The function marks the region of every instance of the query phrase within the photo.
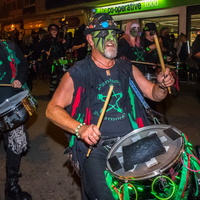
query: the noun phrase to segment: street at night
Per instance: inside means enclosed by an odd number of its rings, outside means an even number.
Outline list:
[[[81,198],[80,194],[79,179],[77,176],[72,176],[71,171],[67,164],[67,155],[62,155],[68,143],[63,131],[51,123],[45,116],[45,111],[48,101],[47,97],[49,86],[48,82],[44,82],[39,78],[34,81],[32,94],[37,100],[39,104],[37,111],[34,115],[30,117],[27,123],[28,133],[29,131],[30,149],[26,156],[22,158],[21,170],[22,172],[22,178],[20,178],[20,184],[24,190],[32,194],[33,200],[80,200]],[[165,101],[167,118],[168,118],[169,124],[180,130],[188,136],[191,143],[195,146],[200,144],[200,98],[198,95],[200,89],[199,84],[195,83],[195,84],[183,82],[180,85],[181,90],[179,95],[175,97],[170,95]],[[5,199],[3,194],[5,181],[5,151],[4,153],[3,142],[0,145],[0,200]]]

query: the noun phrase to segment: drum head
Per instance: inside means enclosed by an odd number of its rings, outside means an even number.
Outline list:
[[[119,179],[126,180],[141,180],[148,179],[162,173],[167,169],[173,165],[180,157],[180,156],[183,151],[183,139],[181,135],[182,132],[174,127],[169,125],[151,125],[133,131],[122,138],[113,146],[108,155],[107,160],[107,167],[109,172]]]
[[[0,105],[0,115],[8,111],[13,109],[13,107],[14,109],[16,105],[22,101],[20,100],[22,100],[27,96],[29,92],[28,90],[25,90],[7,99],[1,104]]]

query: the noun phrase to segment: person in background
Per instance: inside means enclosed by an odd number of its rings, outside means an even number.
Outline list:
[[[72,49],[73,50],[75,51],[75,56],[77,61],[84,59],[86,57],[87,53],[88,46],[87,45],[87,41],[83,33],[83,32],[85,29],[86,25],[84,24],[83,24],[79,26],[78,30],[75,31],[73,42]]]
[[[60,32],[60,37],[64,39],[65,39],[66,42],[65,42],[64,46],[66,53],[70,53],[71,52],[72,44],[72,32],[70,32],[68,31],[69,27],[68,22],[65,18],[63,18],[59,20]]]
[[[156,46],[154,39],[154,35],[157,34],[157,30],[156,25],[155,23],[146,23],[143,29],[143,33],[142,41],[143,48],[144,48],[146,52],[145,57],[145,62],[147,62],[157,64],[159,63],[159,59]],[[152,80],[154,79],[155,81],[156,71],[156,65],[154,66],[150,65],[152,66],[147,66],[147,72],[151,75],[150,79],[149,79],[150,81],[152,76]]]
[[[27,192],[23,191],[18,183],[20,175],[20,167],[22,155],[26,153],[28,149],[28,142],[27,133],[24,124],[23,124],[12,130],[2,130],[0,126],[0,140],[2,139],[4,143],[6,152],[6,172],[5,195],[5,199],[14,200],[32,200],[31,195]],[[28,78],[28,74],[29,68],[28,63],[23,54],[18,47],[14,42],[1,39],[0,42],[0,84],[12,84],[11,87],[4,86],[0,86],[0,107],[3,102],[7,99],[13,96],[21,91],[21,89],[25,84]]]
[[[200,34],[198,35],[197,36],[192,44],[192,55],[194,58],[197,64],[196,74],[197,76],[197,82],[200,82]]]
[[[188,49],[188,40],[186,35],[184,34],[183,33],[180,37],[180,40],[181,44],[180,49],[178,53],[178,61],[182,62],[186,62],[190,53],[190,49]]]
[[[113,200],[114,198],[106,182],[105,172],[108,153],[111,148],[119,138],[124,136],[134,130],[150,124],[139,100],[136,97],[134,104],[131,97],[135,97],[135,91],[129,87],[129,80],[133,81],[138,89],[141,90],[141,94],[155,101],[161,101],[167,96],[168,92],[167,87],[170,87],[174,82],[169,69],[162,73],[158,74],[157,80],[157,84],[148,81],[136,67],[129,61],[116,58],[117,54],[117,34],[122,32],[109,14],[105,13],[99,13],[92,16],[84,32],[89,45],[91,46],[91,54],[84,59],[75,63],[63,77],[57,89],[47,107],[46,112],[46,116],[54,123],[69,133],[74,145],[71,146],[73,154],[72,159],[78,158],[79,163],[82,187],[82,200]],[[114,86],[110,99],[109,104],[99,129],[97,125],[110,85]],[[86,156],[90,146],[94,146],[89,156]],[[139,32],[135,24],[133,32]]]
[[[138,20],[132,20],[126,23],[125,31],[122,37],[120,37],[118,44],[118,52],[117,57],[123,59],[127,59],[131,61],[135,61],[144,62],[145,58],[144,59],[145,53],[145,51],[141,45],[141,30],[140,25]],[[144,76],[147,72],[147,66],[143,64],[135,63],[134,64],[143,74]]]
[[[50,24],[48,27],[48,33],[38,44],[34,51],[36,55],[42,55],[42,60],[41,62],[44,67],[46,67],[47,74],[51,75],[50,76],[50,91],[48,97],[51,98],[57,87],[64,72],[63,71],[62,67],[59,62],[59,58],[60,59],[65,56],[65,52],[64,45],[66,43],[65,39],[61,38],[60,39],[59,30],[59,26],[55,24]]]
[[[162,27],[160,30],[159,38],[159,42],[161,47],[162,54],[163,52],[164,60],[168,63],[173,62],[176,58],[176,54],[174,46],[174,39],[171,39],[169,33],[169,28],[167,27]]]

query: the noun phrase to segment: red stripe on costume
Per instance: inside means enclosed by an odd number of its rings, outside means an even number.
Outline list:
[[[137,123],[139,128],[145,127],[144,126],[144,124],[142,118],[138,118],[136,119],[136,123]]]
[[[92,115],[91,114],[91,110],[88,108],[86,108],[86,116],[84,122],[85,123],[89,125],[91,122]]]
[[[76,94],[74,102],[72,108],[71,114],[72,118],[76,113],[76,110],[79,106],[81,98],[81,94],[82,94],[84,89],[81,87],[79,87]]]
[[[12,74],[12,78],[13,80],[16,76],[16,72],[15,63],[13,58],[11,58],[10,66]]]

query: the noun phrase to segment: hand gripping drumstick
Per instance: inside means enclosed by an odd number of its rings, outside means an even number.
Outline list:
[[[155,33],[154,38],[155,42],[158,54],[161,66],[163,72],[165,72],[165,66],[162,54],[160,47],[160,46],[157,35]],[[171,90],[169,86],[168,89],[168,90],[171,95]]]
[[[98,120],[97,126],[99,129],[102,122],[105,112],[111,96],[114,86],[112,85],[110,85],[109,88],[109,90],[105,101],[103,106],[102,111]],[[89,157],[90,154],[93,148],[94,147],[90,146],[87,153],[86,157]]]

